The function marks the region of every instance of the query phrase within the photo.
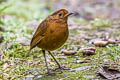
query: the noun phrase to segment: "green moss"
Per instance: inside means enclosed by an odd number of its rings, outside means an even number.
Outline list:
[[[83,77],[86,75],[94,75],[94,78],[98,78],[97,71],[97,69],[105,64],[104,59],[111,60],[111,58],[114,58],[114,57],[119,55],[119,46],[112,45],[114,46],[110,47],[95,47],[96,49],[96,51],[95,55],[88,56],[84,56],[81,51],[80,53],[79,50],[79,49],[84,46],[85,47],[89,47],[89,46],[89,44],[80,42],[79,40],[70,40],[75,37],[76,37],[77,34],[79,38],[79,34],[86,34],[84,33],[79,33],[78,30],[74,29],[75,30],[70,30],[70,37],[63,47],[60,48],[56,50],[58,54],[54,54],[56,58],[59,62],[62,65],[67,67],[68,68],[72,69],[80,67],[88,66],[92,66],[92,67],[86,70],[83,70],[74,72],[70,72],[67,70],[63,72],[65,73],[60,74],[60,72],[56,72],[56,76],[49,76],[45,75],[46,71],[45,63],[44,60],[42,52],[40,52],[40,49],[36,48],[29,53],[28,54],[29,46],[24,46],[19,43],[18,43],[14,40],[17,38],[26,37],[30,39],[31,39],[32,35],[34,32],[35,31],[31,29],[27,27],[26,27],[29,22],[31,23],[36,21],[40,21],[50,14],[51,13],[47,13],[43,12],[43,11],[45,4],[41,4],[36,1],[31,0],[27,1],[22,0],[18,0],[12,3],[13,4],[9,9],[5,9],[2,13],[2,14],[9,15],[9,17],[1,19],[2,23],[0,21],[0,25],[5,26],[5,32],[0,32],[3,33],[5,46],[3,46],[1,50],[2,50],[6,57],[1,58],[0,63],[0,79],[7,80],[19,80],[26,79],[26,76],[29,75],[34,75],[34,79],[38,78],[37,77],[37,76],[42,75],[42,80],[47,80],[45,79],[54,80],[91,80],[91,78]],[[108,20],[96,19],[91,22],[93,26],[103,28],[108,26],[111,24]],[[70,55],[68,56],[61,53],[61,49],[70,50],[74,50],[78,52],[74,55]],[[53,63],[54,60],[49,56],[47,54],[47,58],[49,63],[49,67],[52,69],[57,67],[56,63]],[[73,19],[74,22],[78,24],[83,25],[89,24],[88,21],[87,21],[83,19]],[[87,63],[76,63],[76,60],[84,60],[87,59],[91,59],[91,62]],[[92,30],[94,29],[89,30],[89,32],[88,36],[93,36],[97,31],[96,29]],[[118,32],[117,34],[115,31],[114,36],[117,36],[119,34],[119,30],[118,28]],[[108,53],[109,49],[113,49],[113,51],[112,53]],[[117,62],[113,59],[113,64],[115,62]],[[90,46],[94,46],[93,47],[95,46],[91,45]],[[6,4],[8,3],[7,1]]]

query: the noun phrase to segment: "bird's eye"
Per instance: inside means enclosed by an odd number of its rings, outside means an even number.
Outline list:
[[[61,17],[62,15],[62,13],[58,13],[58,16]]]

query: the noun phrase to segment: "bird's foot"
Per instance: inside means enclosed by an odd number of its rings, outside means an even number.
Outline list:
[[[62,72],[64,70],[68,70],[70,69],[66,68],[59,66],[61,67],[59,67],[53,70],[57,72],[60,71]]]

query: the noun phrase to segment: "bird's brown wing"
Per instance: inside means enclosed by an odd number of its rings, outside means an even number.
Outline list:
[[[35,33],[34,34],[30,44],[30,50],[37,46],[37,45],[41,40],[44,36],[45,31],[46,32],[48,25],[48,24],[46,20],[42,22],[38,27]]]

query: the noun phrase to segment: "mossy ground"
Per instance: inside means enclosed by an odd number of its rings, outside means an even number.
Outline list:
[[[39,79],[44,80],[84,80],[99,79],[101,78],[97,73],[98,68],[106,64],[111,66],[113,64],[119,66],[117,62],[119,61],[113,58],[117,56],[111,56],[108,47],[96,47],[93,45],[89,45],[88,42],[83,41],[85,40],[80,40],[79,37],[82,34],[87,36],[88,37],[95,36],[95,35],[98,31],[96,27],[95,28],[96,24],[99,28],[100,27],[105,25],[105,30],[106,26],[110,25],[110,23],[105,23],[107,22],[102,21],[102,24],[100,21],[96,22],[96,18],[93,22],[94,26],[92,29],[80,29],[80,30],[75,28],[70,30],[70,35],[68,41],[59,49],[55,51],[54,51],[56,59],[61,63],[61,65],[66,67],[72,69],[84,66],[92,66],[88,69],[79,71],[71,72],[67,71],[69,70],[65,70],[64,73],[56,72],[56,76],[49,76],[44,73],[46,73],[46,69],[44,61],[43,55],[39,48],[35,48],[31,53],[28,53],[29,47],[29,45],[25,46],[19,43],[14,39],[22,37],[28,37],[26,38],[31,39],[33,34],[35,30],[32,29],[26,26],[29,24],[33,24],[32,23],[41,21],[52,11],[48,11],[43,7],[45,7],[44,3],[39,5],[39,1],[30,1],[16,0],[18,1],[9,2],[9,1],[4,3],[12,5],[8,7],[8,8],[1,12],[1,14],[5,17],[0,19],[3,24],[0,25],[1,26],[5,28],[5,31],[0,33],[4,36],[4,46],[0,47],[5,56],[1,57],[0,64],[0,79],[3,80],[39,80],[38,76],[43,76]],[[81,53],[80,49],[83,47],[95,47],[96,51],[95,55],[89,56],[85,56]],[[72,21],[77,24],[79,23],[81,25],[90,24],[90,22],[85,20],[80,20],[76,18],[69,18],[71,22]],[[49,67],[52,69],[57,67],[50,55],[47,54],[48,64],[49,62]],[[65,50],[70,50],[77,51],[76,55],[71,55],[67,56],[60,52],[64,49]],[[77,60],[83,60],[86,59],[91,59],[91,62],[87,63],[76,63]],[[120,29],[116,28],[115,29],[116,33],[110,34],[115,36],[119,36],[119,31]],[[118,53],[120,48],[113,45],[113,51],[117,48],[118,50],[117,54]],[[92,33],[90,34],[85,34],[85,32]],[[109,29],[113,28],[111,27],[107,27]],[[101,28],[104,29],[104,27]],[[0,4],[3,5],[5,4]]]

